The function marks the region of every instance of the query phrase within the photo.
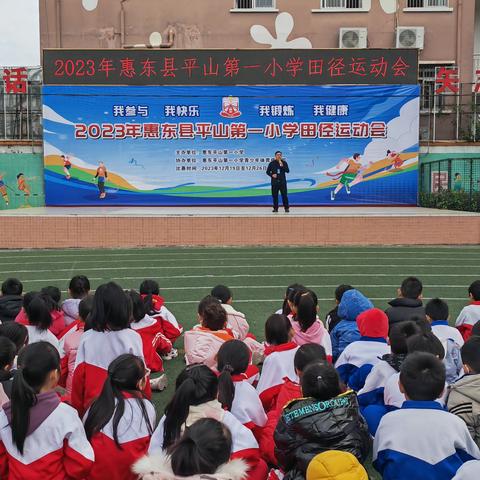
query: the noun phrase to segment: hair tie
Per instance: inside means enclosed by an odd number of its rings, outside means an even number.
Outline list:
[[[229,372],[230,374],[233,373],[234,369],[230,364],[225,364],[223,368],[223,371]]]
[[[320,375],[318,375],[317,378],[317,380],[322,380],[322,376]]]

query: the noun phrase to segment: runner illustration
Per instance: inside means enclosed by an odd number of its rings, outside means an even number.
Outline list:
[[[20,173],[16,176],[17,180],[17,185],[19,192],[23,192],[24,198],[25,203],[24,206],[29,206],[28,200],[30,196],[31,192],[30,191],[30,187],[27,182],[27,179],[23,173]]]
[[[391,164],[386,168],[387,172],[389,170],[395,169],[394,170],[401,168],[404,163],[399,153],[395,152],[396,151],[387,150],[387,157],[391,162]]]
[[[2,195],[3,199],[5,202],[6,206],[9,206],[9,198],[7,190],[7,186],[5,183],[4,178],[4,174],[0,174],[0,194]]]
[[[61,157],[63,161],[63,170],[65,174],[66,179],[69,180],[71,179],[70,170],[72,166],[72,164],[68,156],[62,155],[61,156]]]
[[[363,180],[361,158],[359,153],[355,153],[352,158],[341,161],[336,167],[339,168],[342,164],[347,163],[346,168],[342,172],[333,174],[326,172],[327,175],[339,180],[339,182],[335,189],[331,191],[331,200],[334,201],[336,196],[341,189],[345,186],[347,194],[351,193],[350,188]]]
[[[103,200],[106,196],[105,188],[105,184],[108,178],[108,173],[106,168],[103,162],[99,162],[99,166],[97,169],[96,174],[93,180],[95,181],[96,179],[99,192],[99,198]]]

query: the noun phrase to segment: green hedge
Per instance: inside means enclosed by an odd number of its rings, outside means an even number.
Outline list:
[[[420,206],[430,208],[444,209],[465,211],[480,212],[480,192],[473,192],[472,194],[465,192],[455,192],[446,190],[442,190],[436,193],[420,193]]]

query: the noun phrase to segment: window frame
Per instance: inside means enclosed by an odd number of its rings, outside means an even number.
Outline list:
[[[257,7],[257,0],[251,0],[253,7],[251,8],[243,8],[238,6],[237,0],[233,0],[233,8],[229,9],[231,13],[270,13],[279,11],[276,4],[276,0],[271,0],[273,6],[269,7]]]
[[[405,6],[403,9],[404,12],[452,12],[454,7],[450,7],[450,1],[446,0],[447,5],[437,5],[439,6],[429,4],[430,0],[420,0],[423,2],[423,6],[416,7],[414,6],[409,6],[409,0],[405,0]],[[417,0],[415,1],[421,1]],[[438,1],[434,0],[432,1]]]

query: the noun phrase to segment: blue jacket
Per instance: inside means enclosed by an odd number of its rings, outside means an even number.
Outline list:
[[[338,314],[341,320],[335,327],[331,333],[332,348],[333,360],[335,361],[349,344],[360,339],[361,336],[357,326],[356,319],[359,314],[368,309],[373,308],[372,302],[355,288],[344,293],[338,309]]]

